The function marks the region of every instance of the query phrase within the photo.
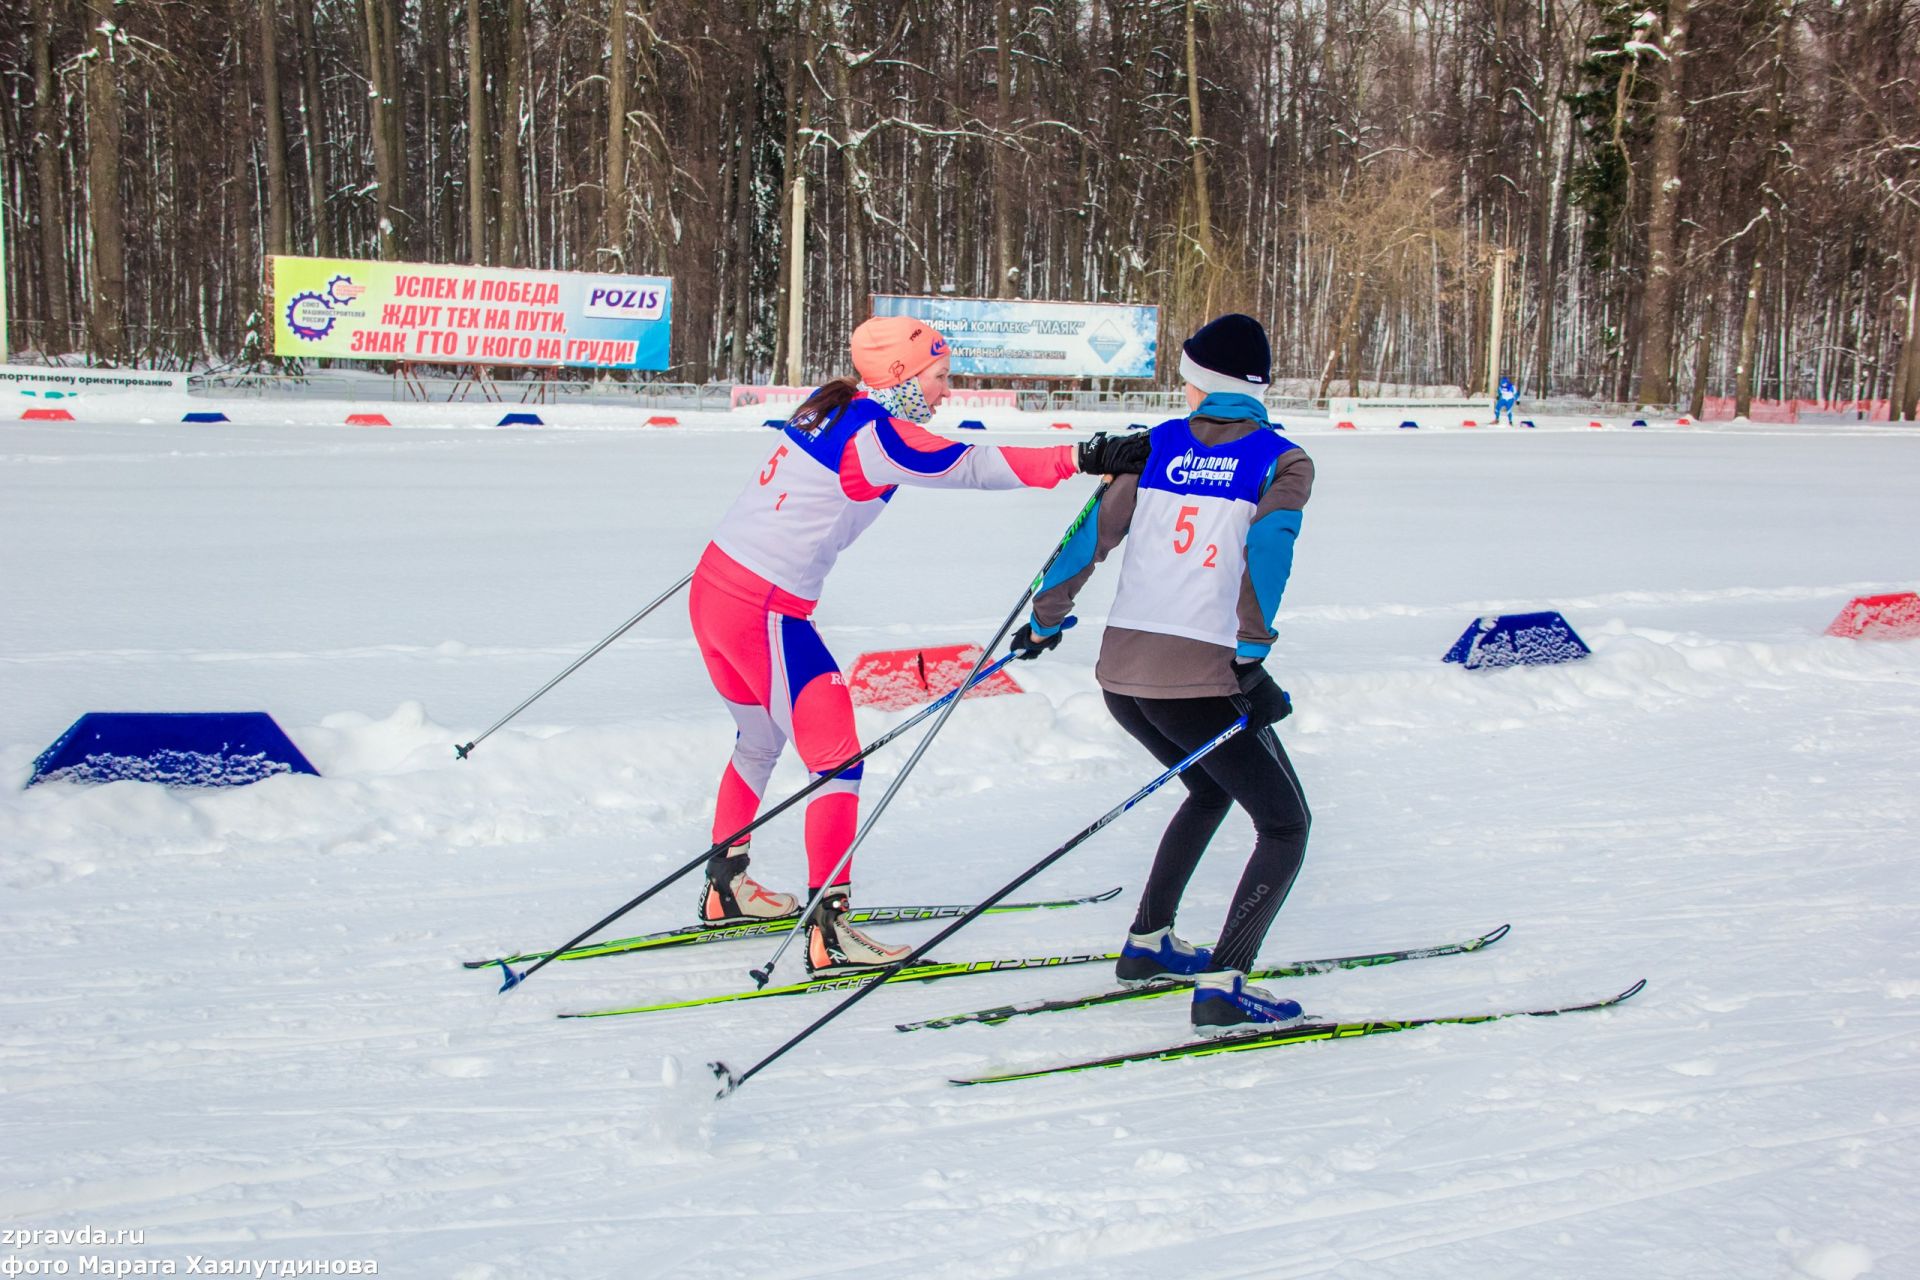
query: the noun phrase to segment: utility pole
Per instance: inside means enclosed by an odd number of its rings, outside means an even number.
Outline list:
[[[1493,396],[1499,385],[1501,361],[1501,346],[1503,335],[1505,273],[1511,250],[1499,249],[1494,252],[1492,298],[1486,384],[1486,395]]]
[[[801,386],[803,378],[803,304],[806,179],[803,171],[795,175],[792,198],[787,330],[787,366],[785,379],[788,386]]]
[[[7,280],[4,200],[0,198],[0,364],[4,364],[8,358],[10,350],[7,326]],[[61,281],[48,281],[48,289],[60,287]]]

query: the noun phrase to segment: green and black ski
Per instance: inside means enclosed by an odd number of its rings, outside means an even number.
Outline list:
[[[1137,986],[1117,988],[1085,996],[1032,1001],[898,1024],[899,1032],[945,1028],[973,1023],[998,1024],[1019,1016],[1075,1010],[1131,1000],[1153,998],[1192,989],[1192,979],[1171,978]],[[1348,956],[1298,961],[1256,969],[1247,976],[1251,981],[1309,976],[1334,971],[1367,968],[1407,961],[1476,952],[1504,938],[1512,926],[1504,924],[1478,937],[1434,946],[1398,949]]]
[[[696,924],[649,934],[581,945],[559,953],[554,959],[568,961],[779,934],[791,931],[798,919],[798,914],[777,919],[711,926]],[[955,918],[971,909],[970,904],[938,905],[888,906],[855,909],[844,918],[851,924],[879,925]],[[1002,914],[1067,908],[1110,901],[1123,890],[1117,886],[1101,893],[1073,898],[999,904],[985,914]],[[550,953],[536,952],[485,960],[463,961],[464,968],[478,969],[501,963],[516,965],[544,959]]]
[[[847,974],[812,978],[799,983],[616,1009],[561,1013],[560,1018],[592,1018],[622,1016],[719,1005],[748,1000],[828,992],[846,992],[875,982],[884,973],[886,983],[927,982],[977,974],[1117,961],[1118,953],[1105,953],[977,960],[966,962],[923,962],[888,972]]]
[[[1298,1024],[1273,1031],[1247,1033],[1029,1069],[1008,1071],[949,1080],[954,1085],[974,1085],[1006,1082],[1082,1072],[1140,1062],[1165,1061],[1262,1050],[1318,1041],[1344,1040],[1391,1033],[1427,1026],[1476,1024],[1517,1017],[1545,1017],[1614,1007],[1636,995],[1647,985],[1644,978],[1615,996],[1588,1002],[1532,1009],[1399,1020],[1379,1020],[1344,1023],[1323,1022]]]

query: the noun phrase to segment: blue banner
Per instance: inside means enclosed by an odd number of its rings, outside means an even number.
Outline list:
[[[1153,378],[1157,358],[1158,307],[1144,306],[887,295],[873,296],[874,315],[905,315],[931,323],[945,336],[951,350],[952,372],[965,376]]]

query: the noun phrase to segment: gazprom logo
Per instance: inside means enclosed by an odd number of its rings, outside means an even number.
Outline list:
[[[657,321],[663,317],[668,297],[668,288],[664,282],[609,281],[590,286],[582,313],[585,317],[637,321]]]
[[[1198,484],[1231,485],[1235,477],[1239,458],[1234,456],[1212,457],[1196,456],[1195,451],[1189,450],[1167,463],[1166,477],[1170,484],[1181,487]]]

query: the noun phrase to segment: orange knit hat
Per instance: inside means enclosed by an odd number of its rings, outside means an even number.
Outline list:
[[[860,324],[851,335],[850,346],[854,367],[866,385],[876,390],[891,388],[907,381],[950,353],[944,337],[928,323],[906,316],[875,316]]]

